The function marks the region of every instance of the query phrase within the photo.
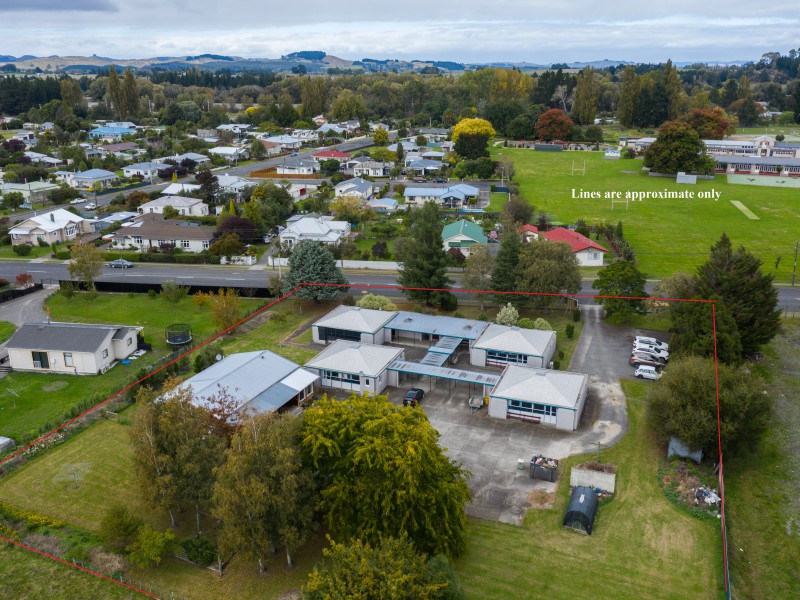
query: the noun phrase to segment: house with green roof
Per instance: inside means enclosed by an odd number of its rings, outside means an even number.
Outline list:
[[[461,219],[444,227],[442,233],[443,248],[446,252],[454,248],[460,250],[465,257],[469,257],[471,247],[475,245],[487,245],[488,239],[481,227],[472,221]]]

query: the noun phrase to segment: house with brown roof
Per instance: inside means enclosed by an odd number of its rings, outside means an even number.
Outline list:
[[[187,252],[197,253],[209,248],[214,236],[215,228],[175,219],[165,219],[162,215],[155,213],[147,213],[137,218],[130,224],[120,228],[114,234],[111,245],[116,248],[135,248],[140,251],[147,251],[151,248],[161,248],[165,246],[173,246]]]

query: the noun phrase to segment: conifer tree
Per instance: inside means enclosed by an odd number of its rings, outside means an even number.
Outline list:
[[[416,288],[431,288],[446,289],[450,287],[451,283],[447,276],[448,258],[442,243],[442,227],[439,217],[439,207],[430,200],[412,214],[413,221],[409,232],[412,243],[408,244],[399,258],[402,263],[399,278],[400,284],[405,287]],[[443,293],[426,289],[404,290],[404,294],[412,300],[423,301],[430,305],[436,304]]]

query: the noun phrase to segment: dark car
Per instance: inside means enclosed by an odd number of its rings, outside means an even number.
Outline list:
[[[125,269],[134,267],[134,263],[131,262],[124,259],[117,259],[110,262],[108,266],[112,268],[120,268]]]
[[[433,180],[436,183],[446,183],[447,181],[447,179],[440,177],[438,177]]]
[[[424,391],[420,389],[416,388],[410,388],[406,393],[403,400],[403,406],[412,406],[416,407],[422,400],[424,396]]]

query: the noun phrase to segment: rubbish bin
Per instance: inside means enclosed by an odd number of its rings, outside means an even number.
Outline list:
[[[522,458],[518,458],[517,467],[518,470],[524,470],[525,466],[525,460]]]

